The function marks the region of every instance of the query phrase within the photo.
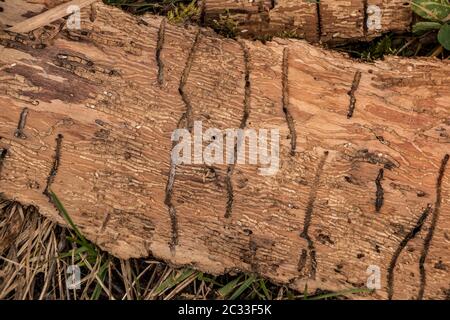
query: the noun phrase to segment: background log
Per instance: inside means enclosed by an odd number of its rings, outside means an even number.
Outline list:
[[[368,41],[387,32],[408,32],[412,23],[413,15],[409,1],[399,0],[300,0],[279,0],[275,1],[263,0],[254,1],[244,0],[201,0],[197,3],[200,8],[201,23],[207,26],[217,27],[216,20],[220,24],[225,22],[219,18],[225,18],[227,22],[233,21],[238,35],[242,37],[254,37],[262,39],[272,36],[297,37],[306,39],[311,42],[322,42],[333,45],[353,41]],[[5,18],[3,22],[9,26],[23,20],[22,15],[29,16],[34,12],[39,12],[47,8],[51,8],[68,0],[7,0],[1,4]],[[380,14],[378,19],[378,9]]]
[[[82,10],[82,30],[68,30],[60,23],[25,35],[0,32],[0,191],[4,197],[36,206],[43,215],[62,224],[63,220],[49,199],[47,191],[51,189],[59,196],[76,224],[88,238],[104,249],[121,258],[153,256],[176,265],[187,265],[215,274],[236,270],[258,273],[274,281],[303,290],[306,283],[309,289],[341,290],[366,285],[368,267],[375,266],[381,270],[381,287],[372,298],[447,298],[449,293],[450,185],[448,165],[450,118],[449,90],[450,68],[448,60],[390,58],[371,64],[357,63],[338,53],[325,51],[301,41],[277,40],[266,44],[220,38],[209,30],[165,24],[161,18],[148,15],[141,17],[130,16],[117,9],[99,4]],[[176,127],[187,127],[193,120],[202,120],[204,128],[227,128],[280,129],[280,170],[276,175],[265,177],[258,174],[258,166],[236,164],[232,171],[228,165],[181,165],[173,168],[170,161],[171,135]],[[169,189],[171,175],[176,178]]]
[[[287,35],[301,37],[313,42],[320,42],[335,43],[360,40],[367,41],[389,31],[404,32],[410,29],[412,18],[412,12],[409,1],[399,0],[294,0],[279,0],[275,1],[263,0],[202,0],[201,6],[203,11],[202,16],[205,23],[214,25],[213,20],[219,20],[220,15],[228,17],[237,24],[240,36],[258,37],[287,34]],[[377,22],[377,8],[379,8],[380,15],[379,24]]]

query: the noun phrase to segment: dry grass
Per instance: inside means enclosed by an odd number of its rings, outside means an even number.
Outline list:
[[[220,291],[224,287],[215,278],[206,276],[199,272],[188,269],[177,270],[152,259],[141,259],[121,260],[111,256],[92,245],[95,253],[87,249],[75,232],[59,226],[40,215],[34,207],[23,207],[19,203],[0,199],[0,299],[109,299],[199,299],[220,298],[233,292],[232,288]],[[66,282],[70,276],[67,272],[68,267],[75,264],[81,267],[81,290],[68,290]],[[285,296],[287,291],[280,287],[279,297]],[[240,285],[240,279],[234,285]]]
[[[251,274],[226,275],[218,277],[207,275],[191,269],[175,269],[151,258],[122,260],[103,252],[91,243],[87,242],[77,230],[64,228],[41,216],[33,206],[25,207],[18,203],[0,198],[0,300],[5,299],[55,300],[59,299],[80,300],[103,299],[119,300],[194,299],[306,299],[305,293],[296,293],[284,286],[276,286],[263,279]],[[67,282],[71,276],[68,272],[69,265],[78,265],[81,271],[81,290],[68,289]],[[350,290],[341,293],[316,292],[308,298],[342,298],[362,290]]]

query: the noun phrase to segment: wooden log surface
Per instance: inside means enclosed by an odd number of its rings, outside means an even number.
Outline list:
[[[399,0],[280,0],[273,1],[265,0],[201,0],[202,18],[204,23],[211,24],[221,16],[227,17],[236,23],[240,36],[257,37],[282,34],[287,31],[289,35],[301,37],[313,42],[339,43],[344,41],[369,40],[389,31],[398,32],[404,32],[410,29],[412,18],[412,12],[409,1]]]
[[[205,29],[174,26],[155,16],[134,17],[100,3],[82,10],[82,30],[68,30],[59,22],[28,34],[0,31],[0,191],[4,197],[37,207],[43,215],[64,225],[64,221],[49,199],[49,189],[56,193],[83,234],[102,248],[121,258],[153,256],[175,265],[186,265],[215,274],[239,270],[257,273],[274,281],[302,290],[307,282],[309,289],[341,290],[366,285],[368,268],[380,267],[381,285],[369,298],[448,299],[450,284],[450,182],[448,165],[450,121],[450,62],[433,59],[403,59],[392,57],[370,64],[356,62],[339,53],[327,51],[297,40],[277,40],[266,43],[224,39]],[[204,128],[227,128],[276,129],[280,131],[280,169],[275,176],[261,176],[256,165],[173,165],[170,159],[173,129],[187,127],[194,121],[202,121]],[[0,22],[9,18],[1,13]]]
[[[226,17],[235,24],[237,34],[242,37],[251,37],[264,38],[270,36],[286,36],[303,38],[311,42],[321,42],[333,45],[351,41],[368,41],[387,32],[409,32],[413,17],[409,1],[397,0],[281,0],[274,1],[264,0],[201,0],[197,3],[200,8],[200,17],[201,23],[207,26],[216,26],[215,21],[220,21],[220,17]],[[39,12],[57,6],[70,0],[20,0],[14,1],[6,0],[6,3],[1,4],[5,16],[4,23],[11,26],[22,20],[22,15],[29,16],[34,12]]]

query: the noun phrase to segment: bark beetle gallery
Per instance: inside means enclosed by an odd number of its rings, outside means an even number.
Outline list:
[[[302,290],[307,282],[309,289],[341,290],[366,285],[368,266],[379,266],[381,274],[381,286],[371,298],[447,298],[450,290],[450,179],[448,175],[450,115],[450,62],[430,59],[403,59],[390,57],[369,65],[354,61],[339,53],[325,50],[302,41],[279,39],[265,43],[221,38],[208,29],[173,25],[156,16],[132,16],[114,8],[96,3],[83,9],[80,30],[68,30],[61,21],[25,34],[0,31],[0,190],[3,197],[34,205],[48,218],[63,224],[63,219],[48,198],[49,189],[56,193],[83,234],[102,248],[121,258],[153,256],[176,265],[185,265],[216,274],[237,270],[257,273],[274,281]],[[275,176],[258,175],[258,166],[243,164],[171,164],[172,132],[178,128],[191,129],[194,121],[202,121],[204,128],[278,129],[280,133],[280,168]],[[36,7],[13,7],[7,0],[1,16],[3,25],[17,23]]]

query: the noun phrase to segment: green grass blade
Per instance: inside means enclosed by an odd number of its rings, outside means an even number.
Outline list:
[[[50,195],[51,197],[53,202],[63,217],[69,225],[73,230],[80,241],[80,245],[87,247],[91,252],[92,254],[96,254],[96,251],[94,247],[88,242],[74,223],[70,216],[59,199],[54,192],[50,190]]]
[[[213,278],[206,276],[205,276],[203,272],[199,272],[197,278],[199,281],[203,281],[207,283],[210,283],[216,286],[220,286],[222,285]]]
[[[179,276],[175,278],[172,276],[169,277],[161,283],[161,285],[155,290],[156,294],[160,294],[165,291],[175,286],[183,281],[193,274],[194,274],[195,271],[191,269],[185,269]]]
[[[108,268],[109,262],[109,260],[107,260],[100,268],[100,269],[97,274],[99,279],[104,283],[104,281],[106,277],[106,272]],[[97,280],[96,286],[91,297],[91,300],[98,300],[101,294],[103,289],[99,282]]]
[[[268,300],[272,300],[272,296],[266,285],[266,281],[264,279],[260,279],[259,284],[259,285],[262,290],[264,294],[266,299]]]
[[[234,290],[242,277],[242,275],[239,276],[239,277],[231,281],[224,286],[218,290],[219,295],[223,298],[225,298],[231,294]]]
[[[351,294],[361,293],[372,292],[373,290],[365,288],[355,288],[357,289],[352,289],[344,290],[339,292],[335,292],[321,295],[310,297],[309,300],[321,300],[330,298],[334,298]]]
[[[65,253],[60,254],[59,257],[61,259],[62,259],[74,256],[75,258],[83,253],[87,252],[89,250],[85,247],[81,247],[69,251]]]
[[[242,293],[254,283],[256,279],[256,276],[252,275],[248,277],[241,285],[233,294],[230,298],[230,300],[234,300],[240,297]]]

